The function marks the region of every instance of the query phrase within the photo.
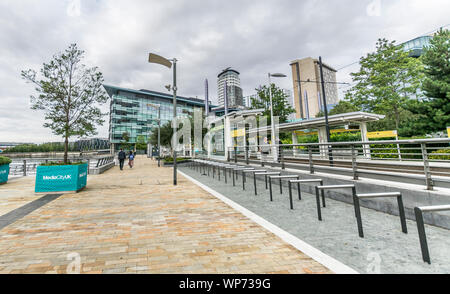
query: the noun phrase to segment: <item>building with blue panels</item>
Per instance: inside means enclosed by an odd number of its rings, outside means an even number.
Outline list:
[[[157,131],[158,125],[158,107],[154,107],[159,104],[161,113],[161,126],[172,120],[173,116],[173,95],[154,91],[144,90],[135,90],[107,85],[103,85],[111,99],[110,106],[109,137],[112,151],[114,152],[119,149],[121,143],[126,143],[136,144],[140,140],[147,142],[152,132]],[[195,108],[201,108],[204,112],[205,101],[201,99],[177,96],[177,117],[187,117],[192,116]],[[128,141],[126,142],[124,138],[124,133],[128,134]],[[210,108],[214,106],[210,105]]]
[[[402,44],[405,51],[409,52],[411,57],[419,57],[422,55],[424,47],[429,45],[429,42],[432,37],[433,36],[422,36],[408,41]]]

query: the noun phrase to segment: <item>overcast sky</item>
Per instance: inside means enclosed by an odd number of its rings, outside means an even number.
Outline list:
[[[383,37],[403,42],[449,24],[450,0],[279,0],[275,1],[175,0],[162,1],[148,0],[0,0],[0,142],[10,141],[29,142],[63,141],[41,126],[44,122],[42,113],[30,110],[29,96],[34,93],[34,88],[20,78],[21,70],[32,68],[38,71],[43,62],[49,61],[54,54],[63,50],[71,43],[76,43],[86,52],[85,65],[98,66],[104,75],[105,83],[135,89],[147,89],[166,92],[164,85],[171,83],[171,70],[160,66],[147,63],[147,53],[154,52],[169,58],[174,57],[178,59],[178,81],[179,95],[204,98],[204,79],[209,79],[210,95],[215,101],[217,96],[217,73],[229,66],[239,70],[244,96],[254,94],[256,87],[267,82],[267,72],[283,72],[290,77],[276,80],[277,85],[292,90],[292,81],[289,64],[293,59],[322,56],[324,62],[337,69],[357,61],[363,55],[374,50],[376,40]],[[358,69],[357,64],[338,71],[338,81],[351,82],[348,73]],[[99,129],[99,136],[108,138],[107,123]]]

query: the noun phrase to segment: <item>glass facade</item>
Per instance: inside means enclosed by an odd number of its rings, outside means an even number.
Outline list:
[[[411,57],[418,57],[422,55],[423,49],[425,46],[429,46],[429,42],[432,37],[433,36],[422,36],[406,42],[402,44],[405,51],[409,52]]]
[[[103,85],[111,99],[110,108],[110,121],[109,136],[110,141],[114,146],[116,151],[119,144],[125,142],[123,134],[127,133],[129,138],[127,143],[136,144],[141,137],[147,142],[153,131],[157,131],[158,123],[158,107],[154,105],[159,105],[161,118],[161,126],[172,120],[173,116],[173,95],[144,90],[133,90]],[[192,98],[177,97],[177,117],[187,117],[192,116],[195,108],[204,108],[204,100]]]

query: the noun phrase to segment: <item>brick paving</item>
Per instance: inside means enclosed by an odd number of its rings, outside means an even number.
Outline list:
[[[304,254],[181,176],[176,187],[172,186],[172,168],[158,168],[154,162],[143,157],[137,157],[134,168],[121,171],[116,167],[101,175],[89,176],[87,188],[79,193],[64,195],[0,230],[0,273],[65,273],[76,268],[76,256],[80,257],[80,273],[240,273],[244,274],[259,273],[331,273],[328,269]],[[4,202],[7,195],[28,195],[33,200],[37,198],[33,192],[33,178],[19,180],[23,185],[14,185],[21,192],[15,192],[7,185],[0,187],[0,203]]]

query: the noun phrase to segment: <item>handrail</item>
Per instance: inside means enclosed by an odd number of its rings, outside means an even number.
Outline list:
[[[388,144],[413,144],[432,143],[430,144],[437,143],[450,143],[450,138],[435,138],[431,139],[424,139],[402,140],[387,140],[365,141],[356,141],[338,142],[316,143],[310,143],[288,144],[278,144],[270,145],[272,144],[258,145],[254,145],[246,146],[251,148],[254,147],[286,147],[309,146],[322,146],[337,145],[335,146],[344,145],[365,145]],[[228,147],[231,149],[236,147],[239,148],[245,148],[245,146],[236,146],[234,147]]]

